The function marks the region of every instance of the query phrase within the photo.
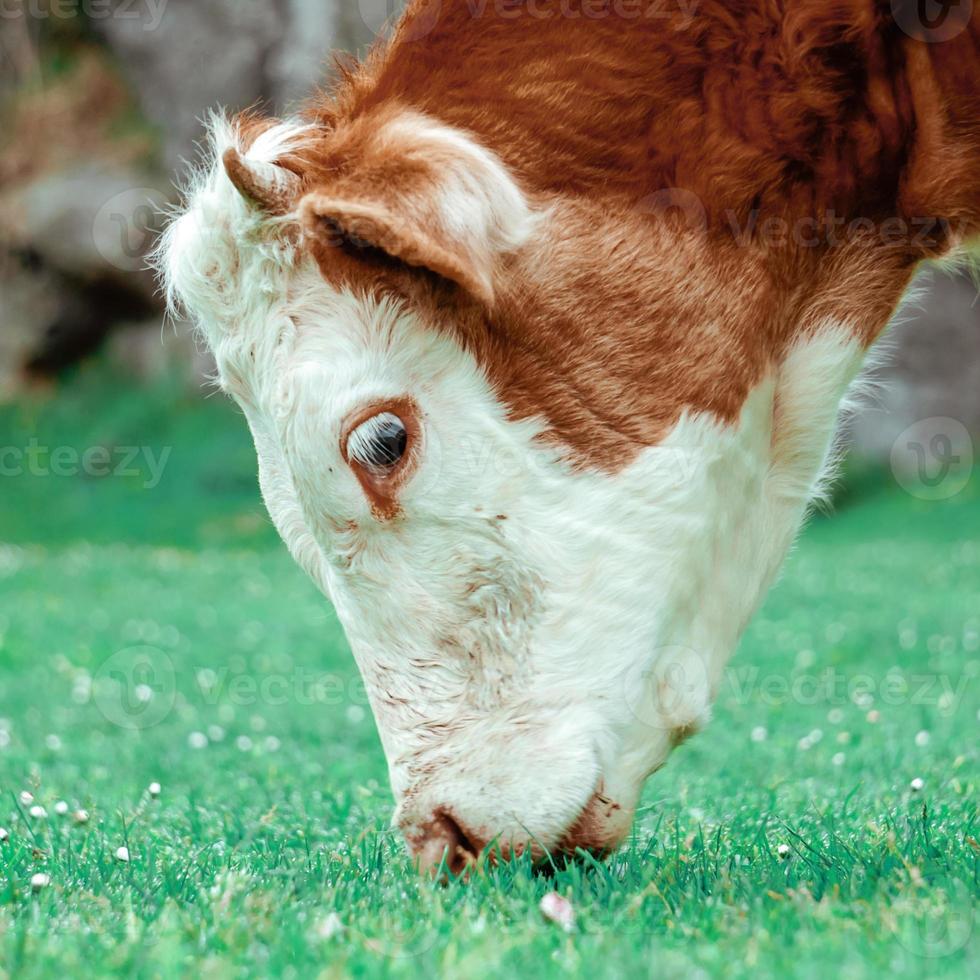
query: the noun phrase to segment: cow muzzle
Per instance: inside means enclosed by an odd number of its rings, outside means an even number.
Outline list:
[[[536,864],[544,863],[557,856],[573,856],[584,850],[596,856],[604,856],[617,847],[627,835],[632,821],[633,811],[607,796],[600,786],[570,825],[554,836],[550,846],[530,835],[487,838],[486,834],[473,831],[448,811],[438,810],[427,820],[401,825],[407,844],[420,872],[439,877],[447,874],[456,877],[464,875],[482,858],[492,861],[498,856],[508,857],[528,852]]]

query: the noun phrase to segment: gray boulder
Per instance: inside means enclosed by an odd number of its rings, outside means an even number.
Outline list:
[[[147,268],[147,255],[159,232],[168,198],[156,180],[137,172],[93,164],[73,170],[46,174],[18,189],[18,193],[6,203],[7,235],[14,245],[25,248],[40,257],[44,265],[75,279],[86,282],[109,279],[118,281],[122,287],[152,298],[156,286]]]

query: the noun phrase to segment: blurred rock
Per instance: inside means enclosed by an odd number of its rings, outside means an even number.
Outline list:
[[[0,397],[9,397],[28,379],[54,373],[100,347],[110,337],[110,356],[140,375],[160,369],[162,303],[146,261],[183,158],[194,158],[204,116],[210,108],[241,109],[263,101],[278,111],[308,95],[330,67],[330,51],[369,41],[372,33],[362,24],[358,4],[315,0],[156,0],[143,4],[114,0],[88,10],[88,24],[111,47],[112,59],[80,39],[69,71],[51,79],[43,72],[10,103],[10,124],[22,153],[4,151],[0,159],[0,278],[4,293],[0,377]],[[21,15],[10,20],[15,31],[4,31],[0,54],[16,68],[10,85],[20,85],[39,65],[32,30],[40,25]],[[160,133],[163,172],[147,177],[145,157],[137,162],[141,125],[126,114],[127,85],[141,111]],[[179,348],[194,384],[208,368],[190,343]],[[113,75],[113,59],[125,77],[126,86]]]
[[[23,369],[31,358],[48,325],[57,319],[63,300],[61,285],[56,275],[25,255],[19,256],[7,251],[0,251],[0,293],[2,297],[2,328],[0,332],[0,402],[12,398],[24,382]]]
[[[389,0],[156,0],[140,4],[113,0],[89,9],[89,26],[106,41],[113,57],[80,42],[75,63],[64,77],[41,78],[35,95],[16,102],[13,126],[21,153],[5,151],[0,160],[0,287],[3,291],[3,329],[0,333],[0,398],[11,398],[26,381],[52,374],[105,345],[107,357],[127,373],[147,378],[180,364],[194,386],[214,368],[184,325],[163,325],[161,301],[146,262],[183,159],[193,158],[206,111],[219,107],[237,110],[262,102],[278,113],[308,96],[330,71],[332,50],[361,48],[374,37],[365,21],[384,20]],[[15,16],[0,48],[3,59],[18,68],[11,84],[21,83],[39,64],[29,19]],[[127,88],[160,137],[161,174],[147,177],[146,158],[139,156],[141,126],[127,116]],[[125,85],[114,75],[114,61],[125,78]]]
[[[0,195],[0,287],[3,293],[3,329],[0,338],[0,398],[11,398],[24,383],[53,374],[96,351],[118,322],[157,314],[163,309],[156,282],[147,267],[147,256],[161,223],[165,197],[142,172],[104,163],[93,162],[60,171],[40,173]]]
[[[0,399],[12,398],[25,383],[54,374],[97,350],[117,322],[150,316],[160,305],[143,290],[134,290],[115,277],[98,276],[88,279],[78,278],[46,263],[40,255],[28,248],[23,250],[0,250],[0,289],[3,299],[0,339]]]
[[[149,381],[171,372],[184,376],[191,389],[201,388],[214,373],[213,358],[196,343],[191,327],[184,322],[170,323],[146,297],[121,288],[117,282],[96,278],[90,281],[79,280],[45,264],[36,254],[0,250],[0,294],[2,298],[2,326],[0,330],[0,402],[10,401],[28,387],[48,379],[59,371],[104,347],[107,359],[124,376]]]
[[[851,452],[877,462],[888,463],[894,441],[912,424],[932,417],[947,417],[960,420],[975,437],[980,437],[980,295],[973,279],[964,270],[947,272],[928,266],[917,275],[912,293],[880,342],[882,363],[873,375],[879,385],[871,404],[864,406],[850,423]]]
[[[44,265],[75,279],[90,283],[103,280],[117,280],[123,289],[142,294],[150,301],[157,291],[154,280],[147,268],[147,255],[161,227],[167,197],[142,174],[94,163],[71,171],[44,175],[19,189],[15,199],[6,207],[7,235],[16,245],[37,255]]]
[[[202,134],[201,117],[215,107],[238,110],[263,102],[276,113],[309,94],[315,83],[328,73],[330,51],[337,49],[351,50],[371,39],[371,33],[358,16],[359,5],[335,0],[209,0],[167,0],[156,13],[146,4],[137,11],[123,0],[115,0],[114,14],[93,23],[105,36],[131,84],[145,115],[158,126],[163,140],[163,164],[168,171],[180,171],[182,160],[195,157],[194,144]],[[122,15],[129,8],[134,16]]]

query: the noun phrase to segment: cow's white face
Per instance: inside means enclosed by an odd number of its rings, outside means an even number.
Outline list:
[[[270,364],[262,398],[241,397],[256,443],[263,494],[282,536],[335,604],[365,680],[388,759],[399,823],[412,843],[421,848],[435,819],[450,818],[474,848],[498,839],[503,844],[609,846],[626,833],[643,780],[664,761],[671,747],[705,720],[726,659],[781,560],[803,512],[792,470],[779,468],[778,434],[772,432],[774,381],[760,385],[736,430],[699,417],[683,420],[669,438],[614,476],[572,470],[557,451],[536,440],[540,425],[510,421],[473,359],[451,340],[404,311],[329,291],[313,268],[300,276],[304,296]],[[404,454],[366,474],[349,449],[354,432],[371,431],[376,417],[404,423]],[[813,341],[839,384],[853,365],[853,350],[839,331]],[[814,451],[804,474],[809,488],[830,431],[825,423],[814,432]],[[397,482],[391,511],[377,505],[385,481]]]
[[[255,439],[263,496],[286,545],[335,605],[365,680],[389,764],[398,824],[424,863],[438,862],[447,846],[450,866],[492,841],[509,848],[603,848],[617,843],[627,831],[644,779],[664,762],[672,746],[705,721],[726,661],[790,545],[823,465],[844,388],[855,372],[861,347],[846,328],[829,324],[800,341],[764,373],[734,424],[686,412],[666,436],[614,472],[578,465],[566,446],[546,438],[544,420],[516,420],[471,353],[417,310],[331,286],[308,256],[280,243],[241,248],[249,232],[239,233],[233,253],[224,243],[230,212],[247,224],[246,208],[217,173],[169,235],[171,275],[188,303],[222,320],[209,333],[225,388],[241,403]],[[239,286],[214,292],[223,275]]]

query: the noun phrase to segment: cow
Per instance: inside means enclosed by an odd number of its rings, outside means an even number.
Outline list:
[[[967,0],[919,17],[927,5],[876,0],[707,0],[676,8],[630,0],[416,0],[362,61],[341,61],[333,87],[284,120],[249,112],[210,120],[207,152],[158,251],[170,303],[195,321],[215,357],[220,385],[241,407],[255,442],[263,501],[291,554],[334,605],[365,683],[387,760],[398,826],[420,868],[461,874],[479,854],[608,853],[628,834],[642,786],[677,744],[706,723],[726,665],[828,477],[840,414],[862,363],[922,260],[950,256],[980,228],[980,21]]]

